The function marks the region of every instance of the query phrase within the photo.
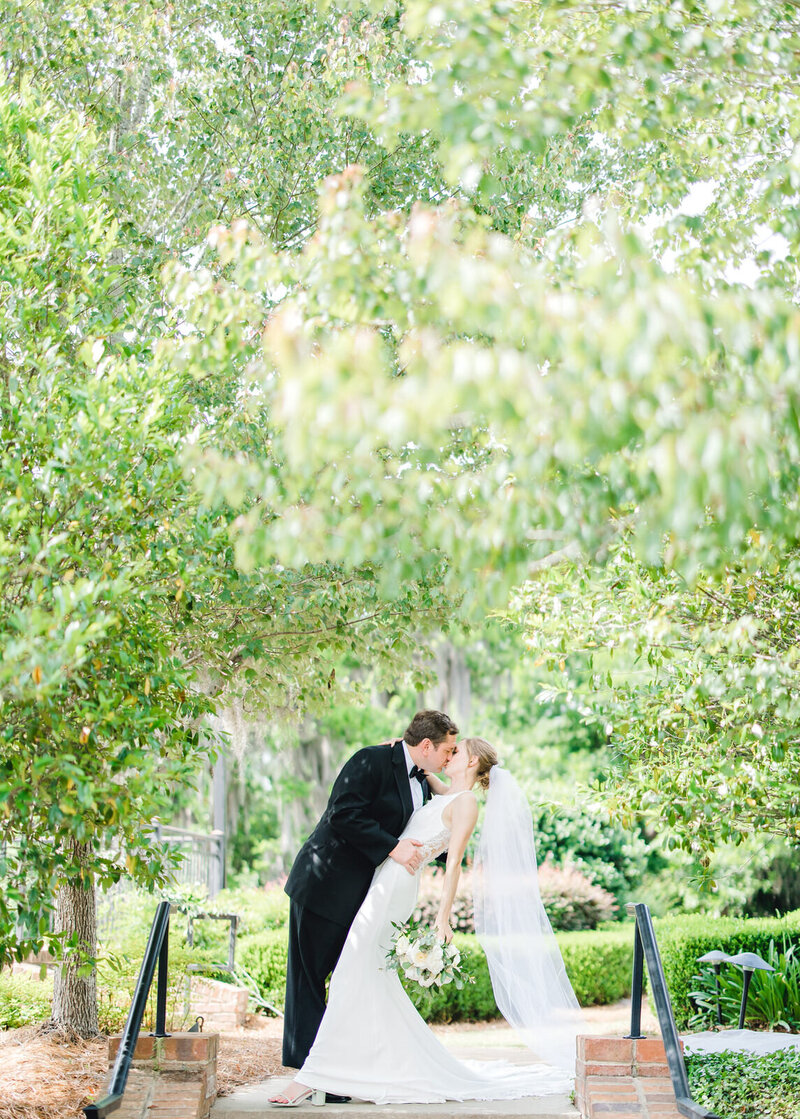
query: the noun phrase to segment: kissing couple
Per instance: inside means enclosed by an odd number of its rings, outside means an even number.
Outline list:
[[[284,1091],[269,1101],[277,1106],[296,1106],[313,1096],[313,1102],[339,1102],[349,1097],[380,1103],[423,1103],[520,1098],[569,1091],[574,1074],[575,1039],[580,1023],[579,1008],[540,898],[531,815],[526,798],[489,743],[478,736],[458,740],[458,728],[445,713],[428,710],[417,712],[400,740],[358,750],[340,770],[321,819],[295,859],[285,888],[290,898],[289,940],[282,1063],[299,1071]],[[452,939],[450,920],[464,853],[480,813],[476,789],[485,790],[486,804],[473,872],[476,931],[486,954],[497,1006],[540,1060],[525,1067],[500,1061],[460,1062],[441,1044],[418,1013],[386,959],[395,925],[405,924],[415,908],[421,868],[446,852],[446,867],[435,928],[443,942]],[[331,974],[327,1007],[324,984]]]

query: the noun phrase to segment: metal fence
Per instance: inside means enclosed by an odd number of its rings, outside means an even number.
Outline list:
[[[211,899],[225,886],[225,837],[222,831],[216,830],[207,834],[170,826],[158,825],[155,830],[155,839],[161,845],[174,848],[180,852],[182,858],[175,872],[176,879],[179,883],[205,887]]]
[[[179,854],[180,858],[173,873],[175,881],[182,885],[206,889],[209,899],[213,899],[225,885],[225,837],[222,831],[203,833],[171,826],[159,825],[153,830],[153,841],[163,847],[171,848]],[[122,878],[110,888],[98,893],[97,904],[97,926],[98,936],[101,941],[109,939],[113,932],[126,924],[129,919],[127,908],[130,900],[135,893],[135,888],[130,879]]]

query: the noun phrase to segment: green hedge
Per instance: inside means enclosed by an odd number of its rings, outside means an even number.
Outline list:
[[[288,930],[280,929],[270,929],[244,937],[237,943],[236,962],[244,968],[255,981],[264,999],[275,1006],[283,1007],[284,1003],[288,945]]]
[[[743,951],[752,951],[763,957],[767,954],[772,939],[780,945],[785,935],[788,943],[800,943],[800,909],[781,918],[766,918],[744,919],[696,916],[659,919],[654,923],[666,980],[678,1028],[686,1029],[695,1010],[688,995],[695,987],[694,978],[702,967],[697,962],[699,957],[714,949],[719,949],[730,955]]]
[[[577,996],[582,1005],[603,1004],[616,1001],[630,993],[633,937],[632,926],[624,926],[617,930],[598,932],[591,931],[558,933],[557,940]],[[429,992],[412,985],[409,989],[410,997],[426,1019],[432,1021],[480,1020],[498,1017],[485,956],[475,936],[457,933],[454,939],[461,953],[465,969],[475,977],[475,983],[458,990],[452,985]],[[277,928],[245,937],[240,943],[237,960],[255,980],[264,998],[275,1005],[283,1006],[287,949],[287,932]]]
[[[630,995],[634,937],[633,924],[625,924],[614,930],[565,932],[557,934],[557,939],[569,977],[579,1001],[583,1006],[608,1004]]]

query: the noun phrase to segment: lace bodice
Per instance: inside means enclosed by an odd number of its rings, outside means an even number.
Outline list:
[[[446,850],[449,843],[450,829],[446,828],[442,828],[436,835],[424,843],[420,849],[423,864],[427,864],[436,858]]]
[[[422,841],[421,853],[423,866],[435,859],[448,848],[450,836],[450,828],[443,823],[442,816],[444,809],[467,790],[462,790],[456,793],[434,796],[421,808],[414,812],[402,836]]]

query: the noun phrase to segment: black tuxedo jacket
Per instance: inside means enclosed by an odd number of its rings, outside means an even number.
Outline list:
[[[335,780],[325,812],[293,863],[285,888],[286,893],[298,904],[323,917],[349,927],[367,892],[375,869],[395,846],[413,811],[413,803],[403,747],[401,741],[360,749],[345,764]],[[427,781],[422,781],[423,797],[426,801],[430,793]]]

